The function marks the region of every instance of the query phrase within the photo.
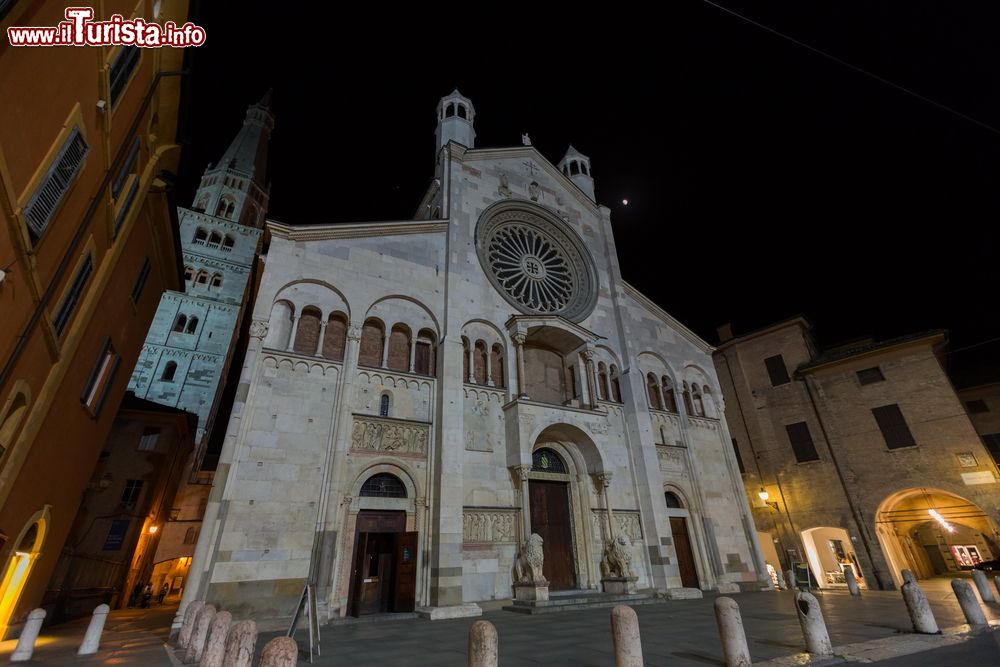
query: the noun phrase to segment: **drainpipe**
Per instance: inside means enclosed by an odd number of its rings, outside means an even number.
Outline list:
[[[877,561],[873,557],[871,546],[866,533],[864,521],[859,509],[853,501],[850,493],[839,462],[835,454],[816,401],[808,377],[799,378],[804,384],[833,463],[855,522],[864,547],[872,567],[872,574],[876,580],[879,590],[886,590],[879,572]]]

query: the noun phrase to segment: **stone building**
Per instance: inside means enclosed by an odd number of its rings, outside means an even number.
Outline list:
[[[864,586],[889,589],[901,584],[901,569],[910,569],[922,578],[969,569],[977,560],[1000,557],[1000,490],[995,463],[984,447],[943,367],[947,333],[935,330],[884,341],[864,340],[822,351],[814,343],[807,320],[797,317],[736,338],[725,327],[714,355],[731,431],[766,562],[779,573],[797,563],[805,563],[820,588],[845,586],[843,568],[850,564]]]
[[[959,395],[964,404],[972,422],[996,464],[1000,465],[1000,382],[996,382],[963,388],[959,391]]]
[[[13,48],[5,42],[0,50],[0,248],[0,524],[0,637],[16,636],[29,611],[39,606],[75,516],[86,484],[104,446],[161,292],[180,286],[180,254],[170,188],[181,151],[176,141],[183,50],[128,46],[93,48]],[[110,0],[95,7],[98,21],[116,14],[183,23],[187,14],[187,1],[167,2]],[[0,6],[0,32],[12,25],[54,26],[64,19],[65,4],[18,2]]]
[[[269,109],[270,91],[259,103],[249,106],[244,124],[216,166],[209,165],[202,178],[191,208],[178,208],[180,236],[184,265],[184,290],[169,290],[163,294],[140,356],[129,382],[129,389],[139,397],[199,415],[196,462],[200,462],[205,450],[205,435],[210,431],[235,347],[262,238],[262,229],[269,196],[266,175],[268,146],[274,119]]]
[[[126,393],[97,465],[83,494],[74,524],[51,580],[44,605],[54,620],[91,614],[96,605],[107,602],[113,609],[127,606],[132,589],[151,580],[156,553],[164,535],[186,464],[193,451],[197,417],[193,414],[140,399]]]
[[[669,594],[761,587],[763,570],[728,431],[710,346],[623,280],[608,208],[597,204],[590,160],[572,148],[556,166],[531,146],[475,149],[474,106],[456,91],[438,104],[434,178],[411,221],[300,226],[267,222],[271,240],[252,316],[249,347],[182,609],[192,598],[259,619],[289,617],[307,580],[315,586],[321,618],[420,608],[432,618],[478,613],[477,601],[510,599],[515,558],[528,533],[543,537],[544,573],[553,591],[604,588],[611,576],[602,555],[615,536],[621,538],[617,572],[636,590]]]

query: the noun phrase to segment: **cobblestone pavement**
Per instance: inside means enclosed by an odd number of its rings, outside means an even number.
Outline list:
[[[354,666],[359,664],[465,666],[468,629],[476,618],[434,622],[418,619],[323,627],[322,655],[314,665]],[[609,608],[602,608],[530,616],[490,610],[482,617],[494,623],[499,633],[501,665],[613,665]],[[112,612],[98,655],[79,659],[75,654],[87,624],[87,618],[43,629],[32,663],[39,664],[119,665],[168,666],[172,664],[163,647],[175,607]],[[648,665],[721,665],[722,656],[712,606],[714,595],[700,600],[679,600],[635,607],[639,617],[645,660]],[[909,620],[899,592],[865,592],[860,599],[839,591],[818,593],[834,646],[893,636],[910,630]],[[759,661],[798,653],[803,647],[791,592],[756,592],[733,595],[740,605],[753,659]],[[1000,664],[1000,633],[990,633],[964,644],[879,663],[888,665]],[[921,581],[941,627],[958,626],[964,621],[947,579]],[[17,642],[0,642],[0,660],[5,662]],[[1000,604],[984,605],[990,618],[1000,622]],[[262,633],[257,651],[277,633]],[[307,646],[303,632],[299,645]]]

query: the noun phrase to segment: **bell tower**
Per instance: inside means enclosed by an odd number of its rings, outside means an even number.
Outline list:
[[[582,154],[570,145],[565,155],[559,163],[557,167],[577,185],[586,195],[596,202],[594,186],[594,180],[592,176],[589,157]]]
[[[231,143],[218,164],[207,167],[195,196],[192,208],[212,216],[236,222],[250,227],[261,228],[264,223],[264,215],[268,207],[269,190],[265,181],[269,139],[274,126],[274,117],[270,108],[272,92],[268,90],[260,101],[248,108],[243,126]]]
[[[450,141],[454,141],[468,148],[475,148],[475,140],[474,119],[475,111],[471,101],[460,93],[457,88],[452,93],[442,98],[437,107],[436,153]]]

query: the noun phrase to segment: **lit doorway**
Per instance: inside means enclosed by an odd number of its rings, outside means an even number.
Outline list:
[[[846,530],[836,527],[816,527],[802,532],[802,539],[811,571],[820,588],[846,588],[847,584],[844,571],[847,567],[851,568],[860,586],[865,586],[865,573],[861,570],[860,563],[851,540]]]
[[[19,536],[9,557],[0,586],[0,638],[5,638],[11,617],[16,609],[35,562],[40,555],[46,537],[49,518],[49,507],[47,506],[31,518]]]

